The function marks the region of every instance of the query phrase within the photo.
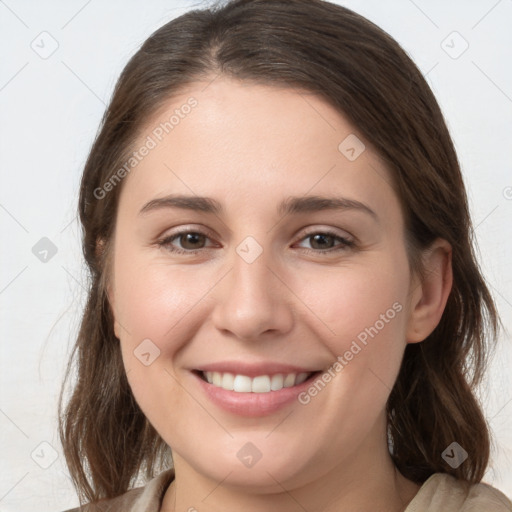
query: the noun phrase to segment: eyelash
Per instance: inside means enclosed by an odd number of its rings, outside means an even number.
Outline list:
[[[338,248],[332,248],[325,250],[305,249],[306,253],[318,255],[327,255],[340,252],[352,248],[356,245],[354,241],[344,238],[327,229],[325,230],[317,231],[313,231],[304,235],[299,241],[301,241],[319,234],[324,235],[331,236],[342,243]],[[156,242],[159,247],[163,247],[171,253],[180,254],[186,254],[190,255],[198,253],[208,248],[203,248],[192,250],[188,250],[172,247],[171,242],[185,234],[195,234],[204,236],[209,238],[208,234],[201,231],[197,231],[188,229],[184,229]]]

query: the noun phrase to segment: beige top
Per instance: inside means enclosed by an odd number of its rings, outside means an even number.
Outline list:
[[[404,512],[512,512],[512,502],[500,491],[486,484],[482,483],[468,487],[462,482],[449,475],[441,473],[435,473],[423,484]],[[76,508],[65,512],[130,512],[159,512],[165,492],[174,477],[174,469],[169,469],[151,480],[143,487],[135,488],[116,498],[100,502],[96,505],[85,505],[82,509]],[[201,504],[196,504],[199,511]]]

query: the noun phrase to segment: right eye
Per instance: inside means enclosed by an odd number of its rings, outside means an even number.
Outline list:
[[[195,254],[205,248],[204,245],[205,241],[210,238],[206,234],[198,231],[187,230],[183,230],[179,232],[172,234],[157,242],[159,246],[165,248],[171,252],[181,254]],[[177,247],[173,244],[177,239],[183,248]]]

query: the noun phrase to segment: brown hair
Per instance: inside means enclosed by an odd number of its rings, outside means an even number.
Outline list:
[[[106,292],[111,251],[110,245],[122,183],[99,200],[96,193],[128,159],[141,128],[171,97],[199,79],[211,79],[218,75],[270,86],[293,87],[319,95],[346,116],[388,164],[405,219],[407,251],[412,269],[422,275],[421,252],[438,236],[452,244],[453,286],[440,324],[425,341],[407,346],[400,372],[387,404],[388,428],[393,459],[401,474],[420,484],[435,472],[445,472],[472,483],[480,481],[488,464],[490,440],[488,428],[474,392],[482,378],[488,355],[498,334],[499,317],[476,260],[473,235],[464,185],[454,146],[436,99],[417,67],[394,39],[370,21],[346,8],[319,0],[235,0],[208,9],[191,11],[164,25],[149,37],[125,67],[119,79],[84,168],[80,189],[79,214],[83,229],[83,252],[90,271],[89,293],[78,336],[67,368],[65,384],[76,360],[77,379],[64,409],[63,404],[64,385],[59,402],[59,430],[66,460],[79,495],[89,501],[114,497],[128,490],[143,469],[148,479],[158,467],[168,464],[169,448],[149,423],[135,401],[127,381]],[[469,458],[457,468],[450,468],[440,455],[454,440],[469,452]],[[97,251],[98,240],[104,242],[103,251]]]

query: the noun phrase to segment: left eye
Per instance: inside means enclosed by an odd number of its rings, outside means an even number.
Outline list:
[[[350,247],[354,245],[354,242],[338,235],[334,233],[328,232],[317,232],[315,233],[309,234],[304,237],[303,240],[311,239],[312,241],[310,243],[314,249],[319,249],[314,252],[331,252],[345,249],[346,247]],[[332,245],[336,241],[340,242],[337,247]],[[316,245],[318,247],[313,247]]]
[[[159,246],[164,247],[171,252],[185,254],[193,254],[205,248],[205,244],[209,237],[208,235],[200,232],[192,231],[184,231],[169,236],[158,242]],[[325,231],[318,231],[304,236],[300,241],[311,239],[312,250],[304,246],[307,252],[321,253],[330,253],[344,250],[355,245],[355,242],[331,232]],[[177,239],[182,247],[177,247],[172,243]],[[333,245],[336,241],[340,242],[337,246]]]

